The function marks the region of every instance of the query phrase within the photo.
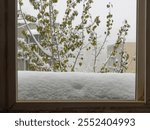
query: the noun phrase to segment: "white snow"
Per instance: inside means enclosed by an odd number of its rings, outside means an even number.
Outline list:
[[[80,101],[85,100],[83,101],[98,100],[135,100],[135,74],[131,73],[122,73],[124,74],[116,73],[91,73],[69,72],[47,72],[19,71],[18,74],[18,100],[25,101],[33,100],[32,101],[38,100],[42,101],[47,100],[57,100],[61,101],[65,100],[74,101]]]
[[[23,38],[19,38],[18,36],[17,40],[21,42],[26,43],[25,39]]]
[[[40,33],[36,30],[38,29],[32,29],[30,30],[33,35],[36,35]],[[28,30],[27,34],[30,35],[30,32]]]

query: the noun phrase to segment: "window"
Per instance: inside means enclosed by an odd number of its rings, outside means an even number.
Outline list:
[[[144,85],[145,81],[143,80],[137,80],[138,87],[136,97],[137,97],[137,101],[129,102],[97,102],[98,103],[92,102],[83,102],[85,103],[77,102],[31,102],[33,103],[27,102],[16,102],[16,80],[15,76],[16,72],[15,51],[15,43],[16,43],[14,31],[16,26],[15,25],[15,6],[14,1],[10,1],[5,3],[6,7],[8,6],[8,8],[6,8],[8,12],[7,16],[2,15],[3,17],[7,22],[7,26],[3,26],[6,27],[2,29],[8,33],[4,33],[6,34],[0,33],[5,36],[2,40],[4,44],[1,44],[2,47],[6,47],[7,49],[7,60],[6,58],[4,54],[5,54],[4,48],[2,48],[2,60],[4,61],[1,67],[5,70],[2,71],[3,76],[0,78],[4,80],[0,83],[4,86],[2,89],[3,94],[1,96],[1,105],[4,110],[17,111],[70,111],[90,111],[100,111],[130,111],[134,112],[135,110],[138,111],[149,111],[148,107],[149,99],[148,92],[149,94],[149,90],[148,83],[150,82],[147,82],[146,89],[146,93],[144,94],[146,103],[146,108],[145,106],[145,102],[143,102]],[[144,2],[139,0],[138,3],[139,3],[138,12],[139,10],[138,22],[138,26],[137,35],[139,36],[138,32],[139,33],[144,36],[142,38],[138,37],[137,41],[140,43],[144,43],[143,38],[148,35],[149,28],[148,21],[147,24],[147,31],[142,27],[139,25],[145,25],[145,15],[141,15],[141,14],[145,14],[145,10],[143,10],[146,4],[144,0]],[[142,79],[145,75],[145,64],[144,66],[145,60],[144,62],[145,58],[144,48],[145,50],[144,44],[138,44],[137,51],[137,58],[138,56],[137,65],[137,70],[138,76],[137,74],[137,79]],[[4,66],[5,63],[7,63],[6,69]],[[6,23],[2,21],[1,21],[3,25]],[[149,20],[148,15],[147,16],[147,21]],[[148,1],[147,3],[147,7],[149,5]],[[146,40],[149,40],[148,36],[147,38]],[[6,104],[4,104],[4,101],[6,101]],[[147,65],[148,63],[148,57],[147,60]],[[148,49],[148,45],[146,43],[147,47]],[[4,4],[2,1],[2,5]],[[7,42],[7,47],[6,45]],[[139,101],[141,100],[142,102]]]
[[[18,1],[18,17],[17,21],[18,23],[17,30],[18,28],[17,45],[17,59],[22,59],[18,61],[18,101],[40,100],[52,101],[50,100],[63,101],[89,101],[94,100],[98,101],[105,100],[135,100],[135,90],[136,56],[136,8],[137,2],[136,0],[120,1],[116,2],[114,1],[110,2],[102,0],[84,0],[78,1],[74,0],[68,1],[67,0],[54,2],[48,1],[36,1],[31,2],[27,0],[22,2]],[[126,11],[126,7],[130,7],[130,10]],[[39,42],[38,34],[42,38]],[[20,71],[23,65],[24,67],[24,71]]]

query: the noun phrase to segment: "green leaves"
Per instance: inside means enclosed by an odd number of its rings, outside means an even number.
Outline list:
[[[79,66],[82,66],[82,62],[79,62]]]
[[[117,60],[117,57],[120,57],[120,62],[116,62],[116,61],[111,65],[114,67],[113,70],[115,72],[122,73],[126,71],[128,67],[128,64],[129,54],[126,53],[124,49],[125,43],[126,38],[125,38],[130,27],[130,26],[127,21],[126,19],[124,22],[124,25],[120,27],[119,32],[118,30],[118,35],[117,39],[115,43],[108,59],[102,67],[100,71],[101,72],[107,72],[109,71],[109,67],[107,67],[107,62],[108,64],[109,60],[113,60],[111,58],[112,56],[114,60],[115,57]],[[112,16],[108,17],[108,20],[110,17]],[[109,30],[108,28],[108,32],[110,32]],[[109,24],[108,27],[109,29]],[[121,51],[118,51],[119,50]]]
[[[24,52],[27,51],[29,56],[30,65],[29,65],[32,70],[48,71],[43,66],[47,64],[51,67],[48,70],[49,71],[76,71],[76,64],[79,67],[83,66],[85,58],[83,54],[84,50],[91,50],[92,52],[101,45],[98,38],[100,34],[96,33],[99,28],[101,21],[100,16],[93,17],[90,10],[92,7],[93,0],[66,0],[66,6],[65,12],[63,16],[62,22],[56,22],[58,15],[59,11],[55,8],[54,4],[58,2],[58,0],[43,0],[39,1],[31,0],[30,1],[34,8],[37,12],[37,16],[25,15],[25,19],[35,25],[38,32],[40,36],[39,44],[45,49],[50,50],[51,56],[47,55],[36,45],[25,47],[27,46],[20,46]],[[119,28],[118,37],[112,51],[111,56],[115,57],[118,53],[117,50],[125,41],[125,37],[128,33],[130,26],[125,19],[124,24],[120,29]],[[106,18],[106,29],[104,33],[106,37],[110,35],[113,25],[113,15],[111,12],[111,8],[113,7],[110,2],[107,6],[109,12]],[[83,4],[83,9],[81,13],[81,20],[79,24],[74,25],[74,21],[79,14],[77,7],[79,3]],[[123,68],[127,68],[125,64],[130,57],[125,53],[121,53],[123,61],[122,63],[122,70],[124,70]],[[101,69],[101,72],[109,72],[109,68],[104,64]],[[25,37],[30,38],[25,30],[23,33]],[[23,5],[22,0],[19,0],[19,5]],[[113,63],[114,67],[118,67],[116,63]],[[97,52],[99,51],[94,51]]]
[[[19,0],[19,5],[22,6],[23,4],[22,0]]]
[[[25,19],[28,21],[32,22],[36,22],[37,20],[37,18],[33,16],[29,15],[25,15]]]
[[[111,5],[107,4],[107,8],[110,8],[110,6]]]
[[[95,26],[94,25],[92,29],[93,31],[98,27],[96,25]]]
[[[100,21],[99,16],[97,16],[94,21],[95,22],[98,27],[100,23]]]
[[[57,0],[52,0],[53,3],[57,3],[59,1]]]
[[[74,11],[73,14],[73,16],[78,16],[78,12],[76,11]]]
[[[83,0],[76,0],[77,3],[79,3]]]
[[[29,0],[30,2],[33,6],[35,10],[41,9],[40,8],[40,2],[38,2],[34,0]]]
[[[105,6],[108,8],[112,8],[113,6],[110,2]]]
[[[67,59],[63,61],[65,62],[64,63],[66,64],[69,60]]]

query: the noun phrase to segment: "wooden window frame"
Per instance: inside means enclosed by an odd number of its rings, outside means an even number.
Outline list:
[[[148,44],[150,41],[150,0],[138,0],[138,6],[139,4],[138,10],[137,25],[144,24],[137,29],[137,35],[141,37],[137,37],[137,41],[144,44],[137,44],[137,68],[136,73],[137,71],[136,80],[137,86],[136,97],[136,101],[130,102],[125,101],[119,102],[108,102],[110,101],[104,102],[48,102],[20,102],[16,101],[16,82],[17,84],[16,72],[16,19],[15,21],[16,15],[16,4],[17,6],[16,0],[0,0],[0,29],[0,112],[150,112],[150,80],[148,80],[150,76],[150,67],[145,68],[150,65],[150,58],[147,57],[150,55],[150,44]],[[145,1],[143,6],[140,5]],[[141,15],[144,13],[146,15]],[[143,96],[144,93],[144,98]]]

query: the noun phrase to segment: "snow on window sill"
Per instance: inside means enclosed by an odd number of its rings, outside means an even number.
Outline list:
[[[37,100],[41,101],[42,100],[59,100],[57,101],[70,100],[74,101],[78,100],[82,101],[83,100],[130,100],[135,100],[135,73],[91,73],[69,72],[46,72],[26,71],[19,71],[18,74],[18,100],[21,101],[23,100],[28,101],[33,100],[31,101]]]

